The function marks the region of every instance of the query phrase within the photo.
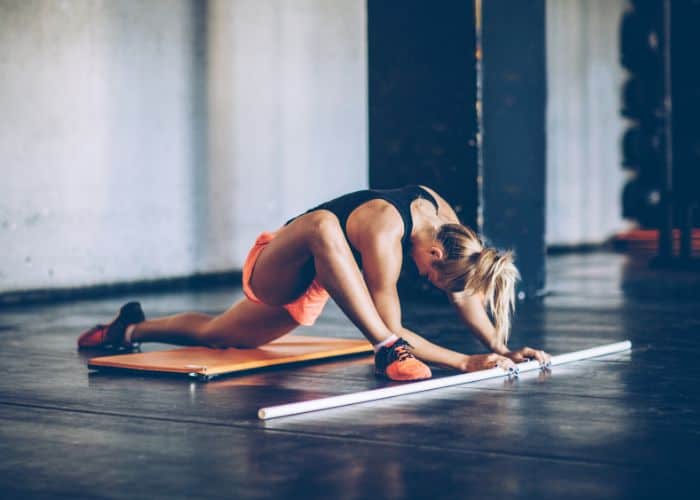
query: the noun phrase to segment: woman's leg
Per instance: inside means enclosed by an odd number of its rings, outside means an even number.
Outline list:
[[[132,326],[131,342],[159,342],[184,345],[198,345],[223,348],[227,347],[250,348],[265,344],[293,330],[299,325],[284,308],[254,303],[245,297],[221,315],[215,316],[193,312],[189,312],[145,321]]]
[[[378,313],[336,216],[326,211],[317,211],[302,217],[279,231],[273,240],[259,254],[250,279],[250,289],[264,304],[255,303],[248,299],[243,299],[222,315],[215,317],[194,313],[189,313],[138,323],[131,330],[130,341],[155,341],[225,347],[258,347],[294,329],[298,324],[282,306],[296,300],[315,278],[326,289],[349,318],[375,346],[393,335]],[[382,347],[375,359],[378,372],[394,380],[417,380],[431,377],[430,369],[408,352],[406,342],[395,341],[391,347]]]
[[[253,347],[264,344],[294,329],[298,324],[282,306],[295,300],[305,291],[314,278],[325,288],[348,317],[374,345],[393,335],[379,315],[372,300],[361,272],[355,261],[337,218],[328,211],[317,211],[299,218],[289,225],[282,228],[262,252],[256,262],[251,279],[251,286],[256,296],[266,304],[255,303],[245,298],[221,315],[216,317],[192,312],[151,320],[136,324],[131,331],[131,340],[135,342],[156,342],[223,347]]]
[[[385,324],[377,310],[337,218],[331,212],[321,210],[303,216],[281,230],[261,253],[257,261],[250,284],[255,295],[264,302],[271,304],[284,304],[292,301],[300,285],[309,286],[299,278],[309,280],[309,275],[299,271],[311,269],[310,280],[314,277],[327,291],[343,311],[374,346],[388,340],[394,335]],[[431,377],[431,370],[411,354],[405,341],[396,340],[388,346],[382,346],[375,358],[375,366],[378,373],[393,380],[419,380]],[[291,262],[296,265],[290,268]]]
[[[251,279],[251,287],[258,298],[269,304],[286,304],[295,299],[315,277],[348,317],[373,344],[377,344],[393,335],[379,315],[336,216],[329,211],[319,210],[303,216],[281,229],[276,236],[260,254]]]

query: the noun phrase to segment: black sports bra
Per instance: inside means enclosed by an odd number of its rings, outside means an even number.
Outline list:
[[[375,189],[363,190],[350,193],[321,204],[309,210],[304,214],[323,209],[330,211],[336,215],[339,220],[347,241],[346,223],[350,213],[362,204],[375,199],[382,199],[392,204],[398,211],[404,223],[404,231],[401,243],[405,255],[410,248],[410,237],[413,227],[413,222],[410,209],[411,203],[418,198],[428,199],[438,211],[438,204],[434,197],[425,189],[417,185],[411,185],[400,188],[394,189]],[[357,262],[361,264],[360,254],[353,249],[353,253]],[[285,224],[288,224],[295,219],[292,219]]]

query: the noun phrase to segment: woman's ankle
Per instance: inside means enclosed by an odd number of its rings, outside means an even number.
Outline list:
[[[391,335],[382,341],[378,343],[373,345],[373,346],[375,353],[377,352],[383,347],[391,345],[399,339],[399,337],[395,334],[391,334]]]

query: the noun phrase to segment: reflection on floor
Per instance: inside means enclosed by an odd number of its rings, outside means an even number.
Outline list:
[[[542,302],[520,304],[511,344],[526,344],[561,353],[630,338],[635,348],[629,353],[555,368],[551,374],[525,374],[516,380],[495,380],[345,408],[263,422],[255,419],[258,407],[378,387],[369,357],[262,372],[197,384],[184,378],[87,372],[85,355],[75,352],[75,336],[88,325],[109,319],[126,297],[26,307],[15,306],[0,310],[0,369],[0,490],[3,498],[53,497],[138,498],[489,498],[662,498],[683,492],[693,484],[700,441],[700,396],[695,385],[700,374],[700,275],[652,271],[618,254],[557,255],[549,259],[549,294]],[[484,352],[460,324],[447,304],[404,303],[404,323],[441,344],[466,352]],[[218,313],[241,295],[239,288],[138,296],[150,317],[188,310]],[[332,303],[318,324],[299,333],[358,338],[359,334]]]

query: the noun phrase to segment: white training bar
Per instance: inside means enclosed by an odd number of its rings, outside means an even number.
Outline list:
[[[258,417],[263,420],[302,413],[326,409],[420,392],[493,378],[509,376],[513,372],[507,372],[500,368],[493,368],[485,370],[416,382],[408,384],[329,397],[319,399],[262,408],[258,412]],[[551,357],[550,366],[558,365],[624,351],[631,349],[631,341],[626,341],[605,345]],[[525,372],[537,370],[542,368],[538,361],[528,361],[517,364],[517,372]]]

